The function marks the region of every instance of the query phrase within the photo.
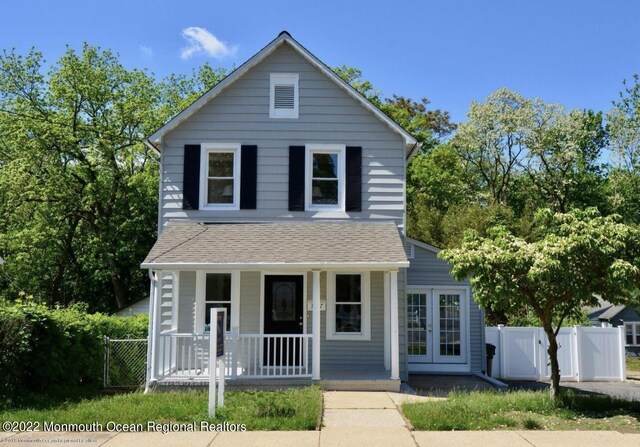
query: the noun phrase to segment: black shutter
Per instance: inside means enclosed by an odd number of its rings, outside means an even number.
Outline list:
[[[346,147],[346,198],[345,211],[362,211],[362,206],[362,147]]]
[[[183,185],[183,210],[199,210],[200,165],[201,151],[201,145],[185,145],[184,148]]]
[[[305,146],[290,146],[289,151],[289,211],[304,211],[305,199]]]
[[[243,145],[241,148],[241,162],[240,185],[240,209],[256,209],[257,167],[257,145]]]

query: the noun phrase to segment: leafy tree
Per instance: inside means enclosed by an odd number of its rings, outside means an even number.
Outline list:
[[[506,203],[511,185],[526,150],[526,138],[534,118],[536,102],[525,98],[521,94],[502,88],[491,94],[484,103],[473,102],[468,113],[468,121],[460,125],[451,143],[472,170],[478,173],[482,180],[483,188],[487,192],[486,202]]]
[[[468,231],[461,248],[444,250],[439,256],[451,264],[454,277],[460,280],[470,277],[476,301],[486,308],[524,314],[531,309],[540,321],[549,341],[548,351],[551,367],[551,397],[557,397],[559,390],[560,373],[557,355],[558,350],[557,335],[562,325],[568,318],[577,317],[582,307],[596,304],[596,294],[613,303],[626,303],[637,290],[640,279],[640,229],[622,224],[618,216],[602,217],[595,208],[582,211],[576,210],[566,214],[554,213],[550,209],[540,210],[536,215],[537,238],[530,241],[515,236],[504,227],[494,227],[486,237],[481,237],[474,231]]]
[[[0,132],[2,168],[0,179],[4,220],[0,235],[0,250],[7,261],[4,268],[17,283],[51,302],[87,301],[98,307],[107,290],[112,290],[119,307],[126,305],[131,296],[141,296],[146,288],[144,274],[137,265],[154,240],[155,211],[157,202],[157,160],[152,151],[141,143],[141,138],[159,125],[163,117],[155,113],[157,94],[153,79],[143,71],[125,69],[111,52],[85,45],[79,54],[69,48],[47,75],[42,74],[43,59],[41,54],[33,50],[25,56],[5,52],[0,59]]]
[[[640,76],[634,75],[632,83],[624,81],[624,89],[620,94],[620,99],[614,103],[614,107],[608,114],[611,150],[616,157],[614,166],[609,177],[607,192],[610,198],[610,202],[614,211],[621,214],[630,222],[640,223]]]

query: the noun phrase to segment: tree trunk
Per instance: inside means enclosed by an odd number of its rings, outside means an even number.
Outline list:
[[[114,290],[116,301],[117,301],[118,309],[124,308],[129,302],[129,292],[120,274],[120,271],[114,260],[109,256],[108,262],[111,279]]]
[[[551,369],[551,380],[550,397],[555,400],[559,394],[560,371],[558,359],[558,347],[556,335],[552,328],[545,325],[542,326],[547,336],[549,344],[548,351]]]

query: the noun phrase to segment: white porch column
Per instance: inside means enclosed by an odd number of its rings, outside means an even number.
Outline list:
[[[391,340],[390,331],[390,277],[389,272],[384,272],[383,277],[383,299],[384,303],[383,310],[383,316],[384,322],[383,326],[384,330],[384,366],[385,370],[391,370],[390,349],[390,338]]]
[[[155,302],[156,280],[152,270],[150,269],[148,273],[150,279],[149,304],[149,314],[147,344],[147,363],[146,374],[145,393],[150,392],[150,385],[155,373],[153,366],[154,362],[154,352],[153,348],[155,344],[155,339],[154,335],[155,331],[155,311],[156,307]]]
[[[161,329],[161,308],[160,310],[162,291],[162,278],[163,272],[160,270],[155,270],[155,279],[153,311],[153,332],[151,335],[150,340],[152,343],[152,362],[151,381],[157,381],[159,376],[159,359],[159,349],[161,349],[159,341]]]
[[[399,343],[398,298],[398,271],[390,271],[390,310],[391,342],[391,380],[399,380]]]
[[[320,270],[313,270],[312,293],[312,350],[313,354],[312,363],[312,380],[320,380],[320,347],[321,343],[320,322]]]

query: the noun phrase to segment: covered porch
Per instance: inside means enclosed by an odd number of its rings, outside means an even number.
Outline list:
[[[408,264],[396,224],[313,223],[283,224],[171,224],[165,229],[142,266],[150,270],[151,286],[150,322],[147,385],[199,385],[207,382],[210,362],[208,312],[211,307],[225,307],[228,315],[225,337],[225,378],[231,384],[255,384],[322,381],[327,389],[348,389],[348,383],[364,389],[396,389],[400,386],[399,291],[402,286],[402,268]]]

